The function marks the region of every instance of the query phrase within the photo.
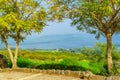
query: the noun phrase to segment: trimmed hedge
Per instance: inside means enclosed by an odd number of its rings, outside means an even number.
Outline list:
[[[77,71],[81,70],[82,71],[86,71],[86,69],[85,68],[81,66],[77,66],[71,65],[69,66],[61,64],[41,64],[36,67],[34,68],[39,69],[50,69],[63,70],[73,70]]]

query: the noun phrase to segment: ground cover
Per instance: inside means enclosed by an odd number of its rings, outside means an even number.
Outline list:
[[[101,43],[99,43],[94,46],[95,47],[89,48],[84,47],[82,48],[76,49],[72,49],[68,50],[64,49],[46,50],[40,50],[36,49],[32,50],[26,49],[28,50],[21,50],[19,51],[18,62],[17,62],[19,67],[25,68],[29,68],[44,69],[48,69],[65,70],[82,71],[90,71],[95,74],[106,75],[106,65],[105,54],[106,50],[105,48],[105,44]],[[120,60],[120,53],[115,45],[114,47],[113,45],[113,58],[114,62],[119,62]],[[8,66],[11,67],[11,63],[9,59],[9,56],[6,50],[0,50],[0,53],[6,55],[9,61]],[[119,73],[119,66],[114,66],[112,74],[116,74]]]

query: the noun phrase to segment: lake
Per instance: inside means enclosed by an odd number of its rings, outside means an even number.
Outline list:
[[[20,43],[20,48],[23,49],[56,49],[60,48],[67,49],[71,49],[83,47],[91,47],[95,45],[97,41],[98,42],[106,42],[106,39],[103,37],[101,37],[98,41],[95,37],[95,35],[93,35],[85,33],[78,33],[76,34],[64,34],[48,35],[40,35],[40,34],[29,36],[27,38],[24,42]],[[117,35],[113,36],[113,43],[116,44],[120,49],[120,35]],[[15,46],[15,44],[13,40],[9,40],[9,44],[13,47]],[[3,48],[4,47],[2,42],[0,46],[1,47]]]

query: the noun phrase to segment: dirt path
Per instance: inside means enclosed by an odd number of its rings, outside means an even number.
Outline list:
[[[21,72],[17,72],[13,71],[15,72],[1,72],[0,75],[0,80],[79,80],[81,79],[77,78],[65,76],[51,75],[44,74],[40,73],[29,73]]]

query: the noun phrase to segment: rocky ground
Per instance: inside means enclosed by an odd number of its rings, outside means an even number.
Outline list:
[[[68,76],[70,77],[66,76],[56,75],[51,75],[39,73],[29,73],[21,72],[17,72],[13,71],[15,72],[1,72],[0,75],[0,80],[81,80],[81,79],[73,77],[72,77]]]
[[[118,76],[105,76],[95,75],[88,71],[82,71],[84,72],[78,71],[62,70],[44,70],[32,69],[22,68],[24,69],[18,68],[20,69],[0,69],[0,80],[120,80],[120,76],[116,75]]]

